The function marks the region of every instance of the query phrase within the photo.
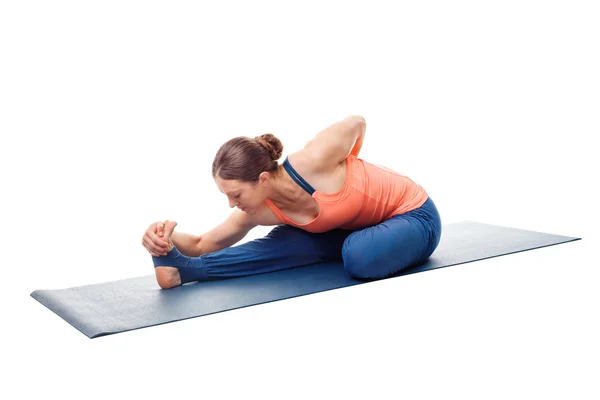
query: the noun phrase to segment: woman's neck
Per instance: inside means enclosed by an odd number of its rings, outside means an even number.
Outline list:
[[[295,210],[302,208],[303,203],[307,200],[307,196],[311,196],[307,192],[298,185],[285,171],[283,174],[278,177],[273,186],[271,195],[267,197],[280,209]]]

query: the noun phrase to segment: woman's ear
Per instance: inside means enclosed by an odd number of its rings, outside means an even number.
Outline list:
[[[265,172],[267,171],[263,172],[259,175],[259,184],[263,186],[266,186],[267,183],[270,177],[270,176],[269,172]]]

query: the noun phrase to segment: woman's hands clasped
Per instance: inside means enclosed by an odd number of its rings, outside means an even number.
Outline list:
[[[158,257],[166,254],[173,249],[174,245],[171,239],[171,236],[178,222],[167,220],[163,222],[155,222],[148,227],[142,239],[142,244],[152,256]]]

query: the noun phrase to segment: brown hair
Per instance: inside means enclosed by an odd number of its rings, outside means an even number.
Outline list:
[[[273,173],[278,169],[278,164],[277,160],[281,157],[283,150],[283,144],[278,138],[271,134],[267,133],[254,138],[246,137],[237,137],[230,140],[221,146],[214,159],[212,166],[212,172],[213,178],[218,176],[223,179],[231,179],[249,182],[256,182],[260,174],[265,171]]]

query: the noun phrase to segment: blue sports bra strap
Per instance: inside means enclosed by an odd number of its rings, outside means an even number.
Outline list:
[[[288,160],[287,156],[284,162],[283,161],[283,166],[288,173],[295,182],[306,191],[311,195],[315,192],[315,189],[302,178],[295,170],[291,165]]]

